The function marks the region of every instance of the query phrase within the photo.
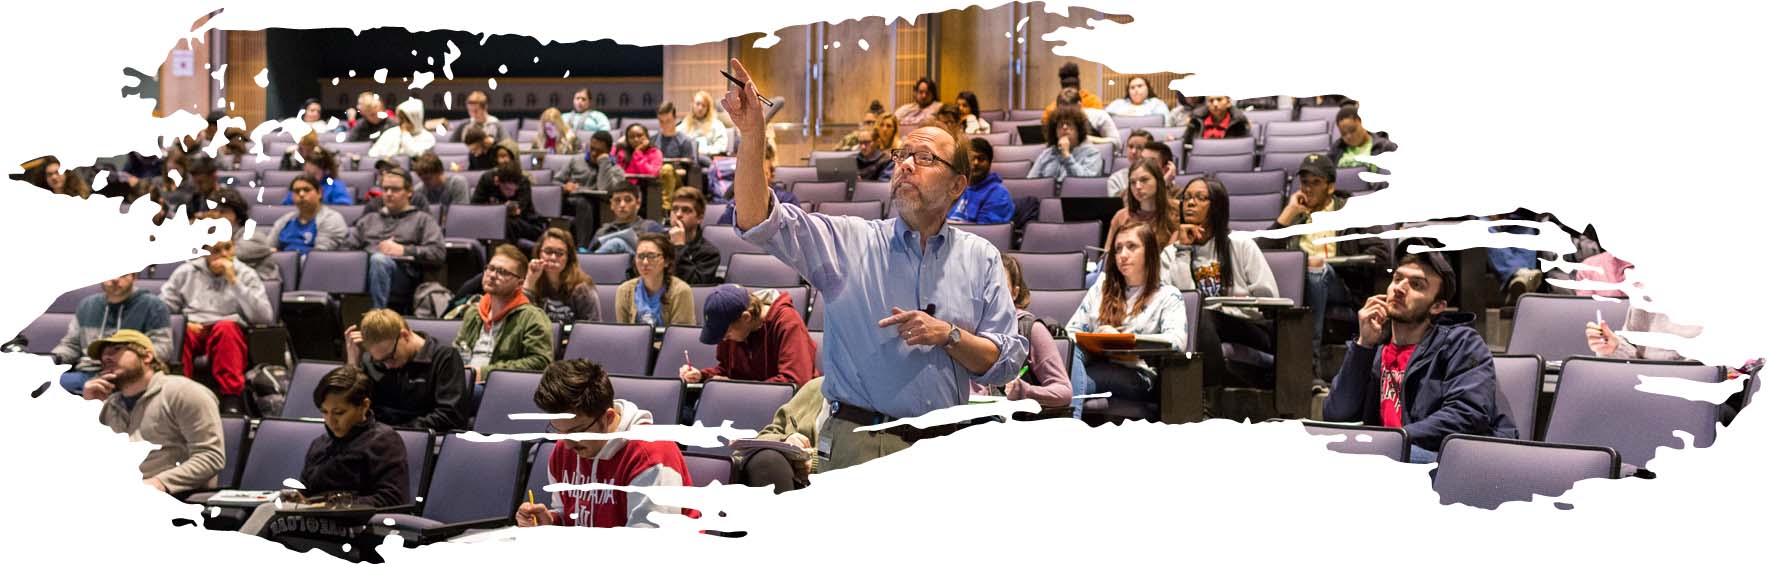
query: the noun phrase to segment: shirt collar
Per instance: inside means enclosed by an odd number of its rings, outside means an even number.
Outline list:
[[[911,229],[904,220],[897,217],[890,220],[894,224],[893,229],[895,234],[894,242],[904,250],[915,253],[919,253],[919,233]],[[952,227],[949,221],[945,221],[938,232],[932,237],[927,246],[927,256],[938,255],[944,245],[950,238]]]

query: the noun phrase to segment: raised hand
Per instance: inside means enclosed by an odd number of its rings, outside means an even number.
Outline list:
[[[1618,338],[1607,325],[1605,321],[1599,324],[1592,322],[1586,323],[1586,337],[1590,350],[1600,356],[1610,356],[1617,350],[1619,342]]]
[[[764,135],[765,119],[765,109],[761,101],[762,96],[747,70],[737,59],[730,59],[730,74],[738,80],[744,82],[743,87],[738,91],[736,84],[730,84],[722,103],[731,120],[744,135]]]

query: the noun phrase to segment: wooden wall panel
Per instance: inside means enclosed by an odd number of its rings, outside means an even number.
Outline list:
[[[1024,105],[1028,108],[1042,108],[1053,101],[1060,88],[1058,70],[1069,61],[1079,65],[1082,88],[1092,92],[1104,100],[1109,98],[1101,89],[1104,85],[1102,66],[1097,63],[1075,57],[1055,55],[1050,49],[1055,43],[1042,39],[1043,35],[1059,27],[1070,26],[1086,26],[1086,19],[1101,18],[1101,13],[1090,9],[1074,7],[1069,9],[1066,15],[1046,13],[1043,1],[1026,4],[1030,10],[1029,21],[1024,29],[1027,49]]]
[[[845,131],[856,125],[872,100],[878,100],[890,109],[892,88],[891,67],[894,61],[890,48],[892,30],[880,16],[826,26],[823,44],[828,46],[824,51],[824,71],[823,90],[820,97],[823,131],[833,128]],[[869,50],[861,50],[858,43],[862,39],[869,45]]]
[[[892,109],[896,106],[911,102],[914,97],[914,86],[922,76],[928,76],[931,69],[928,54],[928,15],[919,15],[911,21],[899,20],[896,25],[895,44],[895,99],[893,104],[886,100],[886,105]],[[941,88],[941,98],[948,98],[943,88]]]
[[[694,93],[702,90],[711,94],[715,100],[721,99],[727,88],[726,81],[720,73],[728,65],[729,51],[728,41],[718,41],[688,46],[664,46],[663,96],[674,103],[683,118],[691,113]]]
[[[225,85],[220,94],[230,103],[229,114],[244,117],[248,124],[253,126],[267,119],[267,90],[256,84],[255,77],[267,64],[267,51],[264,31],[230,31],[224,32],[226,36],[228,70],[225,76]]]
[[[971,91],[975,93],[983,110],[1008,108],[1011,103],[1008,99],[1014,43],[1011,34],[1015,23],[1012,17],[1012,5],[1008,4],[985,11],[975,6],[959,11],[948,11],[940,14],[938,63],[939,75],[935,80],[939,83],[943,101],[953,104],[959,91]]]
[[[181,109],[199,116],[205,116],[211,109],[215,100],[210,98],[210,69],[204,69],[210,61],[208,38],[210,34],[201,35],[201,40],[179,40],[168,53],[158,72],[160,90],[155,115],[161,117],[170,115]],[[172,72],[173,52],[189,49],[193,56],[193,73],[187,77],[175,77]]]
[[[765,49],[758,49],[752,46],[763,34],[749,34],[738,38],[737,54],[754,78],[762,93],[768,96],[784,96],[788,103],[773,119],[774,124],[803,124],[806,120],[805,88],[808,83],[808,69],[806,63],[806,41],[810,32],[809,26],[800,25],[777,30],[774,34],[781,39],[777,44]]]

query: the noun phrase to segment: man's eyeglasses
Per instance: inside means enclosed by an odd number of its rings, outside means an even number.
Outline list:
[[[519,276],[511,271],[500,267],[488,266],[485,272],[505,278],[516,278]]]
[[[953,164],[939,157],[931,151],[911,151],[899,148],[891,151],[890,156],[895,163],[899,164],[906,160],[912,155],[915,166],[931,166],[935,163],[941,164],[948,168],[956,169]]]

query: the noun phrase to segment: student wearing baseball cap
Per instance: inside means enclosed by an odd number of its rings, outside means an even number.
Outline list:
[[[1306,305],[1312,309],[1314,317],[1314,349],[1318,353],[1324,334],[1327,309],[1333,305],[1355,307],[1351,295],[1375,292],[1384,283],[1381,279],[1391,266],[1391,253],[1385,241],[1376,237],[1335,242],[1322,242],[1325,238],[1360,233],[1374,233],[1380,229],[1366,229],[1322,230],[1282,239],[1261,239],[1261,245],[1267,250],[1287,249],[1305,251],[1308,257]],[[1349,195],[1335,191],[1336,166],[1325,154],[1308,154],[1300,165],[1295,182],[1295,192],[1269,229],[1277,229],[1312,223],[1315,214],[1340,210],[1346,205]],[[1327,263],[1328,259],[1359,255],[1373,256],[1373,263],[1359,267],[1339,267]]]
[[[794,308],[790,296],[777,290],[750,291],[738,285],[726,284],[715,289],[705,300],[701,342],[716,345],[717,366],[698,369],[684,364],[678,373],[683,381],[692,382],[723,378],[754,381],[785,382],[800,387],[819,375],[815,364],[816,348],[801,317]]]
[[[150,338],[135,329],[123,329],[92,343],[87,350],[88,357],[100,359],[99,375],[85,383],[81,395],[87,400],[103,400],[99,421],[118,433],[125,433],[132,439],[157,445],[139,465],[143,484],[173,494],[216,486],[216,476],[225,463],[218,400],[208,388],[181,376],[166,374]]]
[[[1368,425],[1404,428],[1412,443],[1410,462],[1434,463],[1443,438],[1455,433],[1516,439],[1518,433],[1499,390],[1491,353],[1473,326],[1471,312],[1445,312],[1456,290],[1454,269],[1439,252],[1425,252],[1401,258],[1386,290],[1367,299],[1358,313],[1358,331],[1332,384],[1322,412],[1327,421],[1360,421]]]

